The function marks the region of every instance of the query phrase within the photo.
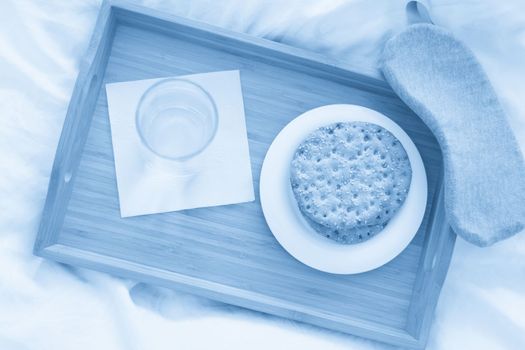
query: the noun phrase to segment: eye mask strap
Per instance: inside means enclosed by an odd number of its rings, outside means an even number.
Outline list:
[[[428,11],[429,6],[428,1],[424,0],[414,1],[416,0],[411,0],[407,2],[406,6],[407,20],[409,24],[422,23],[434,24],[430,16],[429,9]]]

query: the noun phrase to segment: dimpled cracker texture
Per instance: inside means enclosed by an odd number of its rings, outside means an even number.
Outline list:
[[[291,186],[300,210],[312,227],[319,233],[338,242],[348,244],[358,243],[367,240],[382,230],[402,205],[407,195],[411,180],[411,169],[409,160],[405,150],[401,144],[389,131],[375,124],[363,122],[347,122],[328,125],[315,130],[300,144],[295,153],[291,165]]]
[[[444,157],[444,194],[446,215],[453,230],[467,241],[479,246],[487,246],[521,231],[525,226],[525,166],[523,158],[504,111],[487,76],[473,54],[463,43],[441,28],[432,25],[418,24],[410,27],[388,41],[383,52],[382,69],[386,79],[400,97],[430,128],[439,142]]]

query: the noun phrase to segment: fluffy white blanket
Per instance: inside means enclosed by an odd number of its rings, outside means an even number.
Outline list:
[[[317,349],[377,349],[386,347],[381,344],[247,311],[184,294],[50,262],[32,256],[31,251],[43,205],[55,150],[81,57],[87,46],[100,4],[99,0],[51,1],[2,0],[0,6],[0,349],[245,349],[279,349],[286,348]],[[163,1],[145,0],[143,4],[179,15],[320,52],[363,67],[374,67],[383,41],[405,26],[404,0],[339,0],[309,1],[183,0]],[[438,306],[429,344],[429,349],[525,349],[525,233],[489,248],[480,249],[458,240],[449,272]],[[430,11],[435,23],[451,30],[474,50],[487,71],[510,116],[518,138],[525,148],[525,2],[518,0],[488,0],[482,1],[434,0]]]

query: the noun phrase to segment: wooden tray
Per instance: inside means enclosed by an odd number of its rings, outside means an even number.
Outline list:
[[[303,50],[121,3],[105,2],[73,93],[58,147],[50,181],[48,193],[34,250],[37,255],[70,264],[174,288],[252,309],[405,347],[421,348],[425,345],[439,293],[449,265],[455,237],[444,220],[441,191],[442,157],[435,139],[422,122],[402,103],[385,82],[354,72],[354,68]],[[417,235],[406,250],[390,263],[376,270],[358,275],[341,276],[319,272],[299,263],[282,249],[268,229],[261,210],[258,193],[259,177],[263,158],[273,138],[291,120],[308,109],[332,103],[353,103],[376,109],[396,121],[414,140],[423,158],[428,176],[429,198],[425,219]],[[240,69],[251,159],[256,191],[256,202],[121,219],[120,215],[104,83],[233,69]]]

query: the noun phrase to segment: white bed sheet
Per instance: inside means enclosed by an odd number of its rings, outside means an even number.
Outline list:
[[[99,0],[59,1],[2,0],[0,6],[0,349],[269,349],[384,349],[385,345],[249,311],[180,293],[54,263],[32,256],[31,250],[43,206],[54,153],[82,55],[87,47],[100,4]],[[383,41],[405,26],[404,0],[249,1],[237,0],[183,0],[179,1],[143,1],[143,4],[179,15],[320,52],[362,67],[374,67]],[[489,248],[479,249],[458,239],[450,268],[437,309],[428,349],[525,349],[525,233]],[[517,136],[525,151],[525,3],[521,0],[501,1],[495,0],[477,1],[442,0],[431,1],[431,14],[435,23],[451,30],[472,48],[484,66],[508,112]]]

